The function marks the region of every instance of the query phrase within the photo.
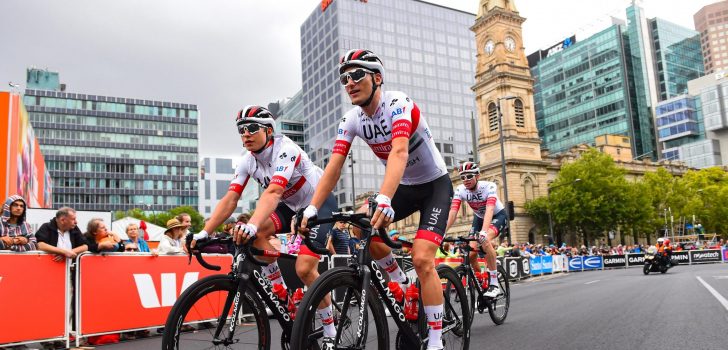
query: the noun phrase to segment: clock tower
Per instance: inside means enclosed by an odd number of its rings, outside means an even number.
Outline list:
[[[539,183],[546,183],[546,164],[541,157],[540,140],[536,126],[533,96],[533,81],[524,51],[523,39],[521,26],[525,19],[519,15],[513,0],[480,0],[478,12],[475,22],[471,29],[475,34],[477,57],[475,84],[472,88],[475,94],[479,125],[478,144],[479,163],[483,172],[480,178],[496,182],[499,188],[500,198],[504,200],[504,183],[501,173],[501,126],[506,170],[506,182],[509,200],[514,202],[516,218],[511,224],[511,236],[514,242],[524,242],[530,237],[529,232],[533,227],[532,219],[524,214],[523,206],[525,202],[539,195],[545,195],[546,188],[539,188]],[[499,104],[502,118],[500,123],[498,109]]]

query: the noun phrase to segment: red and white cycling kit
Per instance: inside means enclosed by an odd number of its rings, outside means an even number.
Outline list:
[[[286,136],[277,135],[273,138],[267,146],[259,153],[248,152],[237,167],[234,177],[228,189],[241,195],[250,177],[266,188],[271,184],[275,184],[285,188],[280,201],[275,211],[270,217],[274,224],[276,233],[285,233],[290,232],[290,223],[296,211],[305,207],[311,202],[315,188],[324,172],[312,163],[308,156],[302,149]],[[333,224],[326,224],[312,228],[310,234],[311,240],[320,247],[325,247],[327,236]],[[329,195],[319,213],[328,216],[338,207],[333,195]],[[316,255],[302,245],[301,254]]]
[[[355,107],[344,115],[339,125],[337,138],[332,152],[346,156],[353,140],[357,136],[366,142],[375,154],[385,166],[392,147],[393,138],[404,137],[409,140],[408,159],[400,184],[392,198],[391,206],[395,212],[394,222],[409,216],[416,211],[420,211],[420,221],[415,239],[425,239],[440,245],[446,227],[448,215],[448,207],[452,198],[452,187],[443,159],[435,145],[430,129],[416,104],[402,92],[394,92],[382,91],[381,102],[373,116],[366,115],[361,107]],[[378,236],[372,240],[377,241]]]
[[[409,138],[409,155],[406,168],[400,183],[406,185],[415,185],[430,182],[448,173],[442,157],[436,147],[432,137],[432,133],[416,104],[402,92],[390,91],[383,91],[381,103],[373,116],[367,116],[360,107],[356,107],[346,113],[340,122],[336,142],[332,152],[346,156],[355,136],[359,137],[367,143],[374,153],[385,166],[392,147],[391,142],[393,138],[402,137]]]
[[[497,186],[494,182],[478,181],[476,188],[472,191],[466,188],[464,184],[461,184],[456,188],[452,203],[451,209],[459,210],[462,201],[465,201],[473,210],[475,215],[482,219],[484,216],[487,205],[495,206],[494,210],[494,214],[500,212],[504,207],[504,206],[497,196]]]

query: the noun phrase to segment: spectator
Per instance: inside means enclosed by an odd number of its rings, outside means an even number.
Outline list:
[[[150,252],[148,244],[139,234],[140,227],[134,223],[130,223],[126,228],[126,232],[128,239],[124,241],[125,247],[125,251],[130,251],[126,249],[132,244],[136,249],[135,251],[142,252]]]
[[[180,213],[174,218],[176,219],[183,225],[185,230],[184,229],[183,237],[190,232],[190,228],[192,224],[191,222],[191,218],[190,214],[186,213]]]
[[[26,204],[24,200],[21,196],[14,195],[7,198],[3,208],[0,232],[0,250],[9,250],[17,252],[29,251],[37,249],[37,242],[35,236],[31,231],[30,225],[26,222]]]
[[[357,230],[349,230],[350,235],[349,240],[349,250],[351,255],[357,254],[359,250],[361,239],[360,241],[359,235],[358,237],[359,231]]]
[[[174,218],[167,221],[166,225],[167,229],[159,244],[157,250],[153,253],[155,256],[161,254],[178,254],[185,253],[186,249],[183,244],[181,239],[184,237],[186,231],[189,226],[181,223],[178,219]]]
[[[84,234],[88,246],[88,250],[94,253],[107,252],[115,252],[120,250],[120,238],[114,233],[108,231],[105,224],[101,218],[93,218],[88,222],[86,234]]]
[[[237,222],[245,223],[249,223],[248,222],[250,218],[250,215],[246,213],[241,213],[243,214],[238,215],[237,220]]]
[[[51,219],[48,223],[44,223],[38,230],[35,235],[37,240],[39,249],[48,253],[56,255],[55,261],[60,261],[65,257],[69,259],[73,259],[79,254],[88,250],[87,243],[77,226],[76,215],[76,211],[69,207],[62,207],[56,213],[55,218]]]
[[[327,243],[327,249],[333,254],[350,254],[349,247],[349,238],[350,236],[348,231],[346,222],[339,221],[335,224],[330,233]]]
[[[509,248],[506,242],[504,242],[500,244],[496,250],[497,255],[500,257],[505,257],[506,253],[512,248]]]

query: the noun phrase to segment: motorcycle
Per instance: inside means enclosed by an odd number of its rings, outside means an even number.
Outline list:
[[[667,272],[671,268],[678,264],[674,259],[667,263],[667,257],[661,256],[657,251],[657,247],[651,246],[645,253],[643,272],[646,276],[651,272],[659,272],[663,274]]]

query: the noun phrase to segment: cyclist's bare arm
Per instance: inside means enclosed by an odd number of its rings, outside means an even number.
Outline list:
[[[460,205],[459,199],[455,198],[452,203],[451,206],[448,217],[448,219],[446,227],[445,232],[448,232],[450,228],[456,219],[459,211]]]
[[[228,191],[226,195],[219,201],[214,210],[210,218],[206,223],[204,227],[204,231],[208,232],[212,232],[227,219],[229,218],[236,208],[241,195],[234,191]]]
[[[253,215],[249,221],[249,222],[257,227],[261,227],[263,223],[275,210],[281,200],[284,189],[283,187],[276,184],[271,183],[258,200],[256,208]]]
[[[329,161],[317,186],[310,204],[317,208],[321,207],[326,199],[333,190],[339,179],[341,174],[341,169],[346,159],[347,156],[336,153],[332,153],[330,157]]]

